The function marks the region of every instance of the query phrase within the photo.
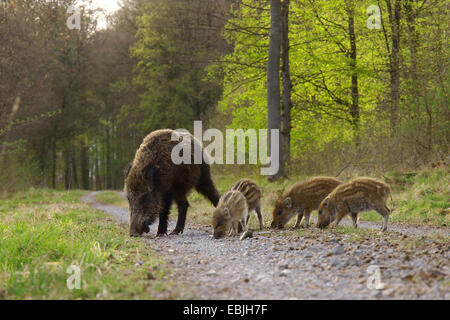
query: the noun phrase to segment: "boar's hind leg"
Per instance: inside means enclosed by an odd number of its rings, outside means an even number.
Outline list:
[[[187,210],[189,206],[189,204],[186,198],[182,198],[184,199],[177,199],[176,201],[178,209],[178,216],[177,223],[175,228],[171,233],[171,235],[177,235],[183,232],[185,225]]]
[[[391,211],[387,206],[380,206],[380,207],[375,209],[383,218],[383,222],[381,231],[384,232],[387,230],[387,226],[389,215]]]
[[[238,233],[240,233],[242,231],[243,232],[244,232],[248,231],[248,227],[246,222],[245,219],[242,219],[239,224],[238,228]],[[241,231],[240,232],[239,229],[241,229]]]
[[[309,223],[311,212],[310,210],[306,210],[304,213],[305,221],[305,225],[304,223],[305,228],[308,228],[309,227]]]
[[[219,201],[220,196],[212,180],[209,166],[203,164],[202,169],[202,174],[196,187],[196,190],[210,200],[212,204],[216,207]]]
[[[264,227],[263,218],[261,212],[260,204],[259,204],[255,207],[255,211],[256,211],[259,222],[259,227],[261,231]],[[248,224],[248,219],[247,222]]]
[[[167,235],[168,217],[170,212],[170,208],[172,201],[172,196],[170,195],[164,195],[163,199],[164,203],[164,205],[163,209],[159,215],[159,222],[157,234],[157,237]]]
[[[240,223],[240,221],[233,221],[232,224],[231,231],[230,229],[229,237],[235,236],[238,232],[238,227]]]
[[[238,233],[241,233],[243,230],[243,223],[239,223],[238,228]],[[246,222],[246,226],[248,226],[250,217],[250,214],[248,214],[245,221]]]
[[[350,215],[353,223],[353,225],[356,229],[357,228],[357,224],[358,220],[357,217],[357,213],[352,212]]]

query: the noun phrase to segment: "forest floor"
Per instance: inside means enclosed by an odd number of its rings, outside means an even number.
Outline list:
[[[381,218],[371,213],[363,216],[366,221],[360,221],[358,230],[350,226],[350,221],[346,220],[335,230],[320,230],[314,227],[296,230],[288,229],[280,231],[264,230],[254,230],[254,236],[241,241],[238,237],[218,240],[212,238],[209,219],[212,208],[207,202],[195,195],[190,198],[191,206],[188,212],[188,221],[183,235],[155,238],[157,223],[151,226],[151,231],[142,238],[166,263],[171,272],[167,277],[181,288],[181,297],[204,299],[443,299],[450,300],[450,229],[448,225],[448,198],[443,203],[441,195],[434,194],[432,198],[438,201],[428,209],[428,215],[410,213],[407,219],[402,219],[403,207],[399,205],[386,233],[380,234]],[[117,192],[95,193],[83,197],[83,201],[90,203],[95,208],[110,213],[126,227],[128,223],[128,212],[123,195]],[[394,200],[398,205],[413,192],[422,210],[429,194],[417,191],[430,190],[420,179],[407,188],[409,194],[397,194]],[[447,176],[438,175],[435,184],[440,186],[444,198],[448,191]],[[176,215],[173,215],[169,225],[169,230],[174,227]],[[269,223],[270,216],[266,211],[264,215],[266,227]],[[256,217],[252,216],[250,226],[256,227]],[[410,201],[405,201],[404,206],[410,205]],[[415,221],[421,217],[425,221]],[[431,212],[435,209],[436,218]]]

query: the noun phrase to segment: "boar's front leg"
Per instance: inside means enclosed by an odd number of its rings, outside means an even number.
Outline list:
[[[298,212],[296,224],[294,225],[294,229],[298,229],[300,226],[301,221],[303,217],[303,210],[302,210]]]
[[[234,221],[232,224],[231,232],[230,232],[229,236],[236,236],[234,235],[238,234],[238,228],[240,221]]]
[[[177,223],[175,229],[169,234],[173,235],[177,235],[181,233],[183,233],[185,225],[187,210],[189,206],[189,204],[186,198],[181,198],[183,199],[177,199],[176,201],[178,209],[178,214]]]
[[[164,195],[163,198],[163,208],[160,214],[159,215],[159,222],[157,234],[157,238],[162,236],[167,235],[168,219],[169,214],[170,212],[170,208],[172,201],[172,197],[169,195]]]
[[[345,215],[347,214],[347,210],[346,209],[342,209],[340,210],[339,210],[336,216],[336,218],[332,226],[332,228],[333,228],[337,227],[340,222]]]
[[[260,204],[258,204],[255,209],[255,211],[256,211],[259,222],[259,227],[261,231],[264,227],[263,218],[261,212]],[[248,220],[247,218],[247,222],[248,224]]]
[[[243,219],[241,219],[240,224],[241,228],[244,233],[248,231],[248,228],[247,223],[245,218]],[[238,231],[239,233],[239,230]]]

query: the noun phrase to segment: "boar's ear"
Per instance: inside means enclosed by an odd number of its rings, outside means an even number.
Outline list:
[[[124,176],[125,180],[127,178],[132,167],[132,163],[130,163],[125,167],[124,172]]]
[[[231,216],[230,215],[229,208],[225,207],[224,210],[224,212],[225,218],[229,219]]]
[[[329,197],[326,197],[323,202],[323,207],[327,207],[329,202]]]
[[[284,199],[283,204],[286,208],[291,208],[292,206],[292,201],[291,197],[288,197]]]
[[[148,186],[154,189],[158,189],[159,187],[159,176],[158,169],[155,165],[150,164],[145,167],[144,168],[142,173],[143,177],[146,182]]]

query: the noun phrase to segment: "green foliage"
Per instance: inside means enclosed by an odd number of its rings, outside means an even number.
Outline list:
[[[204,61],[208,59],[208,43],[204,43],[197,29],[201,26],[196,24],[194,8],[190,8],[191,4],[177,1],[152,1],[143,6],[143,15],[137,19],[138,29],[135,42],[131,49],[132,56],[137,59],[136,72],[133,84],[142,89],[139,106],[136,111],[130,108],[125,109],[125,113],[138,114],[139,122],[135,125],[143,135],[158,128],[191,128],[194,119],[200,119],[205,113],[218,99],[220,92],[220,87],[215,83],[203,79],[203,72]],[[200,11],[197,17],[202,21],[206,19]]]
[[[447,57],[450,51],[438,49],[441,40],[425,41],[438,25],[427,25],[431,20],[438,19],[444,26],[449,24],[442,20],[447,16],[435,8],[443,6],[444,1],[438,1],[437,7],[429,5],[419,9],[414,2],[413,9],[420,18],[416,20],[416,35],[407,33],[406,23],[402,34],[401,55],[406,62],[405,70],[411,71],[411,43],[408,39],[414,36],[426,42],[426,46],[416,48],[422,58],[415,57],[416,68],[428,79],[415,83],[416,89],[420,86],[422,91],[420,101],[406,90],[401,91],[402,96],[400,133],[393,139],[389,139],[390,129],[389,118],[390,108],[388,95],[390,88],[388,68],[390,56],[390,24],[385,1],[380,4],[383,17],[382,29],[368,29],[366,25],[368,17],[366,10],[373,2],[364,0],[342,1],[319,0],[301,2],[291,0],[290,13],[290,70],[293,84],[292,93],[293,107],[292,112],[291,155],[293,159],[316,163],[316,172],[336,170],[339,162],[348,161],[351,156],[336,156],[352,144],[354,136],[350,112],[351,104],[351,75],[356,72],[358,80],[360,124],[363,147],[352,152],[358,154],[354,162],[364,163],[370,161],[381,163],[387,157],[392,157],[381,150],[385,140],[391,145],[403,144],[407,140],[421,141],[417,149],[395,155],[398,161],[406,161],[418,148],[429,154],[427,136],[433,135],[433,154],[445,156],[448,146],[443,135],[448,122],[443,115],[442,107],[448,105],[448,97],[439,94],[448,87],[448,74],[444,73],[444,81],[438,81],[435,76],[445,63],[434,55],[437,50]],[[224,73],[224,93],[219,104],[221,111],[232,116],[231,128],[266,128],[267,113],[265,68],[267,60],[267,50],[269,18],[269,3],[252,0],[246,0],[234,8],[225,30],[226,37],[234,46],[234,51],[223,59],[222,63],[210,67],[210,74]],[[356,69],[353,70],[349,55],[350,43],[348,24],[349,10],[353,10],[357,50]],[[424,71],[428,68],[423,62],[431,58],[435,63],[435,74]],[[430,115],[435,120],[429,133],[421,129],[427,122]],[[410,82],[411,74],[404,74],[405,84]],[[329,162],[324,168],[319,159]],[[311,171],[306,166],[300,169]]]

